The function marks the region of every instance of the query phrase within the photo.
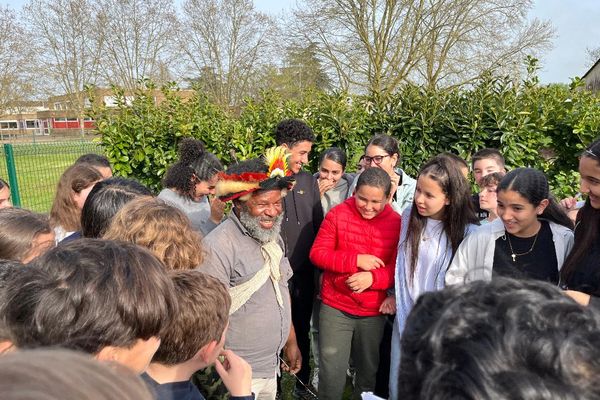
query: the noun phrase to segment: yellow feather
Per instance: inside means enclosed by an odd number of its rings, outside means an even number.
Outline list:
[[[288,176],[289,170],[287,161],[289,154],[284,146],[280,146],[267,149],[265,153],[265,161],[268,167],[267,176],[272,177],[273,172],[277,175],[284,174],[281,176]]]

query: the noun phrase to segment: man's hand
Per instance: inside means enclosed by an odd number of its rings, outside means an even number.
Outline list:
[[[373,277],[371,272],[357,272],[349,277],[346,281],[346,285],[353,291],[356,293],[360,293],[367,289],[372,285],[373,281]]]
[[[219,224],[223,218],[225,209],[226,203],[221,201],[215,197],[209,197],[210,206],[211,210],[210,218],[215,224]]]
[[[388,296],[382,303],[379,309],[379,311],[383,314],[389,314],[391,315],[396,313],[396,301],[395,296],[391,295],[393,296]]]
[[[282,364],[282,369],[287,372],[294,374],[301,370],[302,360],[302,356],[296,341],[295,340],[287,342],[283,350],[284,356],[284,360],[286,364]]]
[[[252,370],[250,365],[243,359],[230,350],[223,350],[220,357],[215,362],[215,368],[229,392],[231,396],[239,397],[244,396],[248,396],[252,394],[251,386],[252,376]]]
[[[385,263],[379,258],[375,256],[368,254],[361,254],[357,256],[357,267],[365,271],[369,271],[375,269],[385,266]]]

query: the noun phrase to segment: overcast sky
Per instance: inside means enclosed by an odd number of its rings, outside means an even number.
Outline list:
[[[586,51],[586,48],[600,47],[600,0],[536,0],[535,5],[530,13],[530,17],[551,21],[556,30],[557,37],[554,42],[554,48],[541,59],[542,67],[540,78],[543,83],[559,82],[568,83],[570,77],[581,76],[586,72],[590,65]],[[274,14],[279,14],[290,10],[296,2],[295,0],[254,0],[256,7],[262,11]],[[27,1],[23,0],[0,0],[0,4],[6,4],[14,8],[19,8]],[[177,4],[183,0],[176,0]]]

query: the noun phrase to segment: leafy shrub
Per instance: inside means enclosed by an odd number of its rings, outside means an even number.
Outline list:
[[[131,104],[127,104],[123,91],[115,87],[118,107],[108,108],[95,102],[90,114],[96,121],[99,138],[118,175],[133,176],[157,190],[166,168],[176,160],[176,146],[181,138],[191,136],[200,139],[227,164],[234,160],[260,156],[265,148],[274,145],[273,129],[283,118],[301,118],[313,128],[317,136],[310,168],[315,171],[317,155],[327,147],[336,146],[345,149],[349,156],[349,170],[353,169],[368,139],[374,134],[386,133],[399,138],[402,156],[401,166],[414,177],[423,161],[442,151],[451,151],[468,160],[475,151],[485,147],[494,147],[503,151],[509,167],[529,166],[541,169],[547,173],[557,198],[577,193],[577,156],[584,146],[600,135],[600,98],[580,89],[580,82],[575,79],[571,85],[539,85],[533,65],[527,78],[521,82],[487,74],[470,88],[431,89],[408,84],[395,93],[377,97],[350,95],[346,93],[329,94],[310,92],[298,101],[284,100],[274,92],[263,92],[258,99],[248,99],[244,107],[236,112],[226,111],[211,103],[199,90],[185,101],[172,84],[161,89],[166,99],[156,105],[153,94],[155,87],[150,83],[136,93]]]

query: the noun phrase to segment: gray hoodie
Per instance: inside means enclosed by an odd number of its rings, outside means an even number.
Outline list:
[[[347,198],[351,196],[350,188],[352,183],[354,179],[354,174],[348,174],[344,173],[341,178],[334,187],[326,192],[321,198],[321,202],[323,210],[324,215],[328,213],[332,208],[341,203]],[[315,179],[318,179],[319,173],[314,174]]]

